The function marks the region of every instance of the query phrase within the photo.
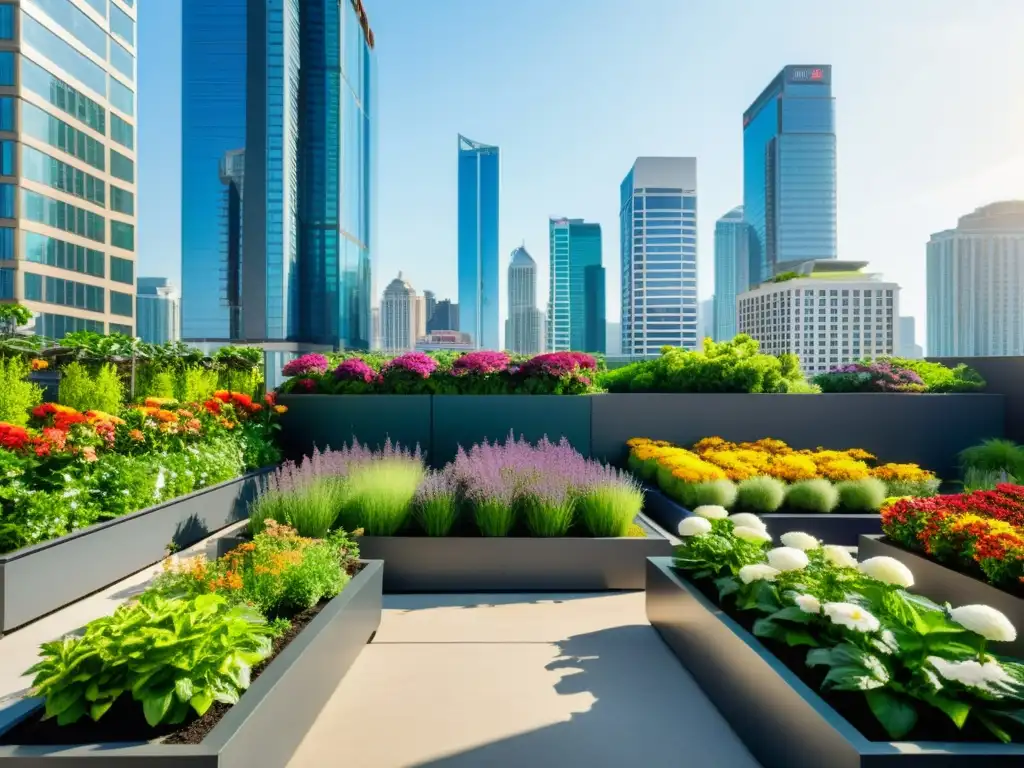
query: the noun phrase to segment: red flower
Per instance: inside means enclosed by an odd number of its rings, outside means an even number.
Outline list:
[[[4,422],[0,422],[0,447],[12,450],[22,450],[31,438],[25,428],[17,426]]]

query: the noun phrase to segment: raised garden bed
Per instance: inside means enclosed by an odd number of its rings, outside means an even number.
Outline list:
[[[0,766],[46,768],[72,765],[119,768],[224,768],[242,766],[285,766],[329,698],[380,624],[382,599],[383,562],[364,560],[364,566],[339,596],[324,604],[303,629],[278,651],[234,706],[211,709],[204,718],[178,726],[174,733],[144,743],[111,741],[67,746],[17,744],[17,737],[32,732],[42,704],[33,698],[0,713]],[[211,711],[220,719],[204,734]]]
[[[169,544],[183,549],[246,517],[249,502],[254,498],[261,479],[270,470],[264,469],[131,514],[81,529],[62,537],[0,555],[0,635],[35,620],[158,562],[166,556]]]
[[[651,558],[647,564],[646,610],[648,619],[751,752],[767,768],[890,768],[901,765],[910,768],[956,768],[983,765],[987,768],[1022,765],[1024,748],[1021,744],[873,741],[868,739],[747,631],[672,569],[672,558]]]
[[[877,556],[887,556],[897,559],[911,569],[915,579],[913,590],[939,603],[949,603],[954,606],[979,604],[991,606],[1005,614],[1016,627],[1024,627],[1024,600],[999,588],[968,574],[962,573],[925,556],[900,547],[883,536],[862,536],[859,542],[858,559],[862,560]],[[1000,653],[1007,656],[1024,657],[1024,633],[1013,642],[1000,645]]]

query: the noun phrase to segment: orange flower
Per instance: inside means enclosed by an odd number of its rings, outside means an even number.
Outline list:
[[[129,432],[129,438],[137,442],[142,442],[145,438],[144,434],[139,429],[134,429]]]
[[[147,407],[159,409],[169,405],[176,404],[177,400],[173,398],[153,397],[146,397],[143,404]]]
[[[38,371],[47,369],[49,367],[49,363],[45,359],[36,358],[31,361],[30,366],[32,371]]]
[[[186,429],[192,432],[199,432],[201,428],[201,423],[198,419],[192,418],[185,423]]]
[[[286,413],[288,409],[287,406],[281,405],[274,405],[274,413],[281,414]]]
[[[96,449],[91,446],[86,446],[81,449],[81,455],[86,461],[91,463],[97,461]]]
[[[157,420],[166,423],[174,423],[178,421],[178,417],[176,413],[166,410],[158,409],[153,415]]]

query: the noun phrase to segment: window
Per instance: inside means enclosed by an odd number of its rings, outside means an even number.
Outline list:
[[[11,5],[2,5],[0,8],[0,39],[10,40],[14,38],[14,12],[15,6]]]
[[[111,39],[110,46],[110,62],[119,72],[127,77],[130,81],[134,82],[135,78],[135,57],[115,41]]]
[[[127,317],[134,317],[134,296],[129,293],[124,293],[112,290],[110,293],[110,313]]]
[[[22,130],[30,136],[65,152],[102,171],[106,168],[104,144],[47,113],[30,103],[23,101],[21,107]]]
[[[115,177],[130,183],[134,183],[134,162],[129,158],[112,149],[110,151],[110,174]]]
[[[102,59],[107,60],[107,41],[108,37],[105,31],[69,0],[31,0],[31,4],[41,9],[52,19],[73,37]]]
[[[111,323],[109,325],[109,330],[110,334],[121,334],[129,336],[134,336],[134,328],[130,325],[126,325]]]
[[[14,99],[11,97],[0,97],[0,130],[10,131],[14,131]]]
[[[21,83],[29,90],[46,99],[52,104],[100,133],[105,133],[105,122],[106,111],[101,105],[86,96],[62,80],[57,78],[23,55],[21,61]]]
[[[11,184],[4,183],[0,185],[0,218],[7,218],[11,219],[15,218],[15,199],[17,186]]]
[[[112,210],[129,215],[134,215],[134,195],[130,192],[111,185],[110,194],[110,204]]]
[[[42,313],[37,316],[36,325],[37,334],[53,339],[60,339],[69,333],[77,331],[88,331],[103,334],[105,324],[101,321],[80,318],[48,313]]]
[[[85,0],[88,4],[105,18],[107,15],[107,0]]]
[[[646,198],[646,208],[649,210],[673,210],[682,209],[683,205],[683,198],[680,196],[650,196]]]
[[[110,256],[110,279],[114,281],[134,285],[134,263],[130,260],[121,258],[114,256]]]
[[[12,141],[4,140],[0,142],[0,175],[5,176],[12,176],[16,174],[15,155],[15,150],[16,144]]]
[[[11,86],[15,85],[15,53],[11,51],[0,52],[0,85]]]
[[[105,255],[100,251],[73,244],[33,232],[25,232],[24,258],[28,261],[99,277],[105,277]]]
[[[65,71],[71,74],[89,88],[101,96],[105,94],[107,76],[103,68],[92,61],[23,11],[21,15],[22,41],[43,54]]]
[[[105,242],[105,218],[99,215],[26,189],[22,189],[22,214],[24,218],[82,236],[100,243]]]
[[[22,173],[28,179],[81,198],[100,206],[106,206],[105,182],[68,164],[41,152],[27,145],[22,145]]]
[[[14,245],[15,237],[15,229],[12,227],[0,227],[0,260],[13,260],[15,257],[15,250]]]
[[[26,300],[38,301],[42,301],[42,276],[38,274],[25,271],[23,280],[24,284],[24,292]]]
[[[15,269],[4,268],[0,270],[0,299],[14,299],[14,287]]]
[[[135,23],[130,16],[120,9],[116,4],[112,4],[110,10],[110,27],[112,32],[134,46],[135,42]]]
[[[111,104],[126,114],[130,116],[134,115],[134,92],[115,78],[111,76],[109,79],[110,86],[109,91]]]
[[[134,129],[132,125],[121,118],[118,115],[111,113],[111,139],[130,149],[134,149]]]
[[[127,223],[111,220],[111,244],[117,247],[134,252],[134,226]]]
[[[89,285],[70,280],[47,276],[45,280],[45,295],[43,302],[99,312],[105,311],[104,289],[100,286]]]

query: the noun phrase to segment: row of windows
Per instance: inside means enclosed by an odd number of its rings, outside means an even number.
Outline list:
[[[75,38],[102,59],[108,60],[108,33],[75,6],[71,0],[30,0],[30,3],[41,9]],[[114,66],[132,79],[134,74],[134,56],[115,40],[110,40],[109,59]],[[111,31],[134,46],[134,21],[122,11],[115,6],[110,21]],[[105,5],[105,0],[91,0],[92,3]],[[106,16],[105,6],[101,12]]]
[[[107,91],[107,75],[104,69],[92,61],[22,10],[21,19],[21,28],[22,40],[38,51],[42,52],[62,69],[71,74],[96,93],[104,96]]]
[[[25,259],[32,262],[86,274],[102,278],[105,274],[104,264],[105,260],[103,252],[32,232],[25,232]]]
[[[106,182],[29,146],[22,144],[22,173],[28,179],[81,198],[100,206],[106,206]]]
[[[671,195],[663,196],[634,196],[634,211],[649,210],[683,210],[696,211],[696,197],[691,196]]]
[[[47,277],[27,271],[24,275],[25,299],[99,312],[105,311],[104,287],[85,284],[61,278]]]
[[[104,144],[28,102],[22,102],[22,129],[26,134],[61,150],[100,170],[106,169]]]
[[[106,242],[104,217],[69,204],[34,192],[26,189],[22,189],[22,215],[27,219],[82,236],[100,243]]]
[[[46,99],[52,104],[68,114],[76,118],[94,130],[106,134],[106,112],[105,108],[64,81],[56,77],[23,55],[21,61],[21,84],[29,90]]]
[[[100,321],[49,313],[40,313],[36,319],[36,330],[37,334],[53,339],[60,339],[70,333],[78,331],[88,331],[102,334],[105,330],[104,323]],[[110,327],[113,331],[113,323]]]

